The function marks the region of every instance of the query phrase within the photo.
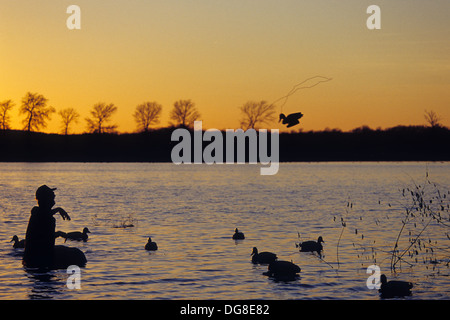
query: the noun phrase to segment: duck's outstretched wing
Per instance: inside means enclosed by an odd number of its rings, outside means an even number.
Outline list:
[[[290,119],[295,120],[293,119],[297,120],[303,117],[303,114],[300,112],[296,113],[293,113],[288,115],[287,118]]]

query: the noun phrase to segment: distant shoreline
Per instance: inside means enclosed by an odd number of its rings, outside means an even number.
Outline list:
[[[364,127],[348,132],[343,132],[338,130],[311,132],[280,133],[280,162],[349,162],[353,161],[364,162],[372,161],[379,162],[408,161],[450,161],[450,129],[444,127],[400,126],[383,130],[374,130]],[[171,134],[174,128],[163,128],[144,133],[100,134],[86,134],[64,135],[12,130],[0,131],[0,162],[162,162],[171,162],[171,151],[176,142],[171,142]],[[210,143],[204,142],[203,147]]]

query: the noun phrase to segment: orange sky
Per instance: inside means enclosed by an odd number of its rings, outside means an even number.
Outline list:
[[[204,128],[238,128],[240,120],[239,106],[250,100],[274,101],[283,96],[296,84],[315,75],[331,77],[332,81],[298,92],[290,97],[283,109],[285,113],[302,111],[305,115],[297,129],[314,130],[333,128],[348,130],[364,125],[384,128],[399,125],[425,125],[424,110],[434,110],[441,116],[443,125],[450,126],[450,2],[446,0],[425,1],[421,0],[372,1],[356,0],[337,1],[263,0],[167,0],[163,1],[87,0],[62,1],[0,0],[0,101],[11,99],[17,104],[11,113],[13,129],[21,129],[21,118],[18,114],[20,102],[27,91],[42,93],[57,110],[73,106],[81,115],[80,122],[72,128],[75,133],[85,132],[85,118],[94,104],[103,101],[119,107],[113,119],[121,133],[135,130],[133,114],[136,105],[145,101],[156,101],[164,106],[160,126],[167,126],[174,100],[191,99],[199,109]],[[81,30],[69,30],[66,26],[66,7],[76,3],[81,9]],[[381,30],[368,30],[366,8],[374,3],[381,7]],[[59,132],[59,116],[54,114],[45,132]],[[282,128],[277,122],[269,128]]]

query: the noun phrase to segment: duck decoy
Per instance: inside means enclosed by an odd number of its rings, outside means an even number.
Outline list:
[[[65,269],[72,265],[76,265],[80,267],[84,267],[86,265],[87,261],[85,254],[81,250],[77,248],[69,247],[61,245],[55,245],[54,250],[54,256],[53,269]]]
[[[154,243],[151,238],[150,236],[148,239],[147,245],[146,243],[145,248],[145,250],[154,251],[158,250],[158,247],[155,241]]]
[[[83,230],[83,232],[78,232],[78,231],[66,233],[66,234],[63,233],[60,235],[66,239],[65,241],[69,240],[82,241],[86,242],[88,239],[88,234],[86,233],[90,233],[90,231],[86,226]]]
[[[271,252],[262,252],[258,253],[258,249],[255,247],[253,247],[253,250],[251,254],[252,258],[252,263],[257,264],[269,264],[274,261],[277,260],[277,255]]]
[[[270,263],[268,267],[268,271],[262,274],[264,275],[275,278],[275,279],[285,281],[295,280],[301,270],[300,267],[293,263],[288,261],[277,260]]]
[[[17,235],[14,235],[11,241],[9,242],[13,242],[14,240],[13,247],[14,248],[25,248],[25,239],[23,239],[19,241],[19,239]]]
[[[383,273],[380,277],[381,286],[379,290],[380,293],[382,298],[402,297],[411,295],[411,289],[413,288],[413,284],[411,282],[401,281],[396,281],[392,280],[388,282],[386,277]]]
[[[245,237],[243,233],[238,231],[238,227],[237,229],[236,227],[235,232],[232,237],[235,240],[241,240],[245,239]]]
[[[307,241],[303,242],[298,245],[300,248],[300,252],[317,252],[320,258],[321,256],[321,252],[323,249],[323,247],[321,243],[324,243],[323,238],[320,236],[319,235],[317,242],[315,241]]]
[[[284,115],[286,114],[280,113],[279,118],[279,122],[283,121],[282,122],[282,124],[287,124],[287,128],[294,126],[298,124],[299,124],[299,119],[303,117],[303,114],[300,112],[296,113],[289,114],[288,116]]]

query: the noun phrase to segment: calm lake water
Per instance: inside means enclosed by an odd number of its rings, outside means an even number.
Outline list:
[[[367,267],[375,263],[388,278],[411,281],[414,285],[412,299],[450,299],[450,250],[448,208],[441,213],[448,226],[431,221],[421,235],[423,239],[415,256],[405,255],[403,263],[392,273],[390,266],[391,253],[405,214],[405,206],[411,205],[411,196],[405,188],[414,188],[415,184],[424,186],[431,196],[439,190],[444,205],[448,205],[450,163],[282,163],[276,176],[260,176],[258,165],[187,165],[136,163],[1,163],[0,168],[0,251],[0,299],[298,299],[380,299],[378,292],[367,288]],[[81,271],[81,290],[71,290],[66,287],[67,270],[52,271],[42,277],[28,273],[21,265],[21,249],[13,249],[10,240],[14,234],[24,238],[31,208],[36,204],[34,197],[35,191],[42,183],[56,188],[56,205],[65,208],[73,220],[65,221],[56,216],[58,231],[80,231],[86,226],[92,231],[87,242],[66,242],[65,245],[81,248],[89,261]],[[276,281],[263,275],[268,266],[252,265],[250,255],[254,245],[261,251],[273,251],[282,260],[292,261],[301,267],[300,278],[289,282]],[[325,240],[323,260],[314,254],[299,252],[295,244],[301,240],[316,240],[319,235]],[[405,229],[399,245],[401,250],[408,246],[408,232],[416,236],[428,221],[417,216]],[[158,244],[159,250],[152,253],[143,249],[149,235]],[[235,241],[230,238],[237,226],[246,235],[246,240]],[[131,222],[135,227],[116,228]],[[346,222],[345,229],[341,223],[341,217]],[[56,244],[65,244],[59,237]],[[425,183],[427,174],[431,184]]]

